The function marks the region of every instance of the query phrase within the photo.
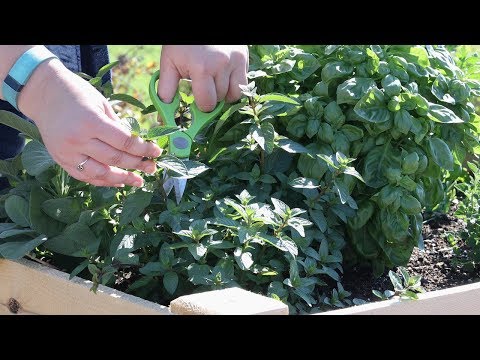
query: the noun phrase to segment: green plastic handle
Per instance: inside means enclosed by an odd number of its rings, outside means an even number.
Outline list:
[[[175,119],[175,114],[178,109],[180,105],[180,96],[178,92],[176,94],[171,103],[166,103],[160,100],[157,91],[156,87],[156,83],[159,78],[159,71],[156,71],[152,76],[150,81],[149,88],[149,94],[153,104],[156,109],[160,114],[165,123],[166,126],[176,126]]]
[[[192,117],[192,121],[190,126],[186,131],[173,133],[174,134],[169,135],[169,153],[170,153],[180,158],[188,158],[190,154],[192,142],[195,137],[202,128],[214,119],[220,112],[224,105],[224,101],[220,101],[212,112],[206,113],[201,111],[194,102],[190,106],[190,110]],[[159,71],[156,71],[151,78],[149,86],[149,94],[154,106],[164,120],[167,126],[177,126],[175,122],[175,114],[179,107],[180,103],[180,96],[178,91],[171,103],[164,103],[158,96],[157,90],[155,85],[159,77]]]

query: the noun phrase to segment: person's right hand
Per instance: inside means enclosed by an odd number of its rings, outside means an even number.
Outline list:
[[[44,143],[52,158],[74,178],[98,186],[117,186],[130,185],[139,187],[143,185],[142,176],[122,169],[135,169],[149,173],[156,172],[156,165],[152,160],[142,161],[143,157],[157,158],[161,153],[161,149],[155,144],[131,135],[129,131],[119,123],[119,119],[106,99],[89,83],[70,71],[56,58],[42,64],[36,69],[20,94],[18,101],[19,109],[36,123],[41,134]],[[87,159],[82,172],[76,166]]]

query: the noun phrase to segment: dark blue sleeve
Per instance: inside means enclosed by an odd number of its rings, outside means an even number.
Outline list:
[[[80,53],[81,55],[81,67],[82,71],[92,76],[96,75],[100,69],[100,68],[109,63],[109,58],[108,49],[107,45],[81,45]],[[107,72],[102,78],[102,83],[104,83],[111,80],[110,72]]]

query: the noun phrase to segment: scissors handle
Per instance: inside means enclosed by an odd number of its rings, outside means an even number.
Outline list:
[[[220,101],[217,105],[214,110],[208,113],[202,112],[197,106],[194,101],[190,106],[190,110],[192,117],[192,121],[189,128],[185,131],[173,133],[169,137],[169,152],[174,155],[180,158],[188,158],[190,153],[191,147],[193,140],[197,134],[203,127],[214,119],[221,111],[224,105],[224,101]],[[156,71],[151,78],[149,86],[149,94],[154,106],[164,120],[167,126],[176,126],[175,119],[175,114],[179,107],[180,103],[180,96],[178,90],[171,103],[165,103],[159,99],[156,87],[156,83],[159,78],[159,71]]]
[[[166,103],[160,100],[157,91],[156,87],[156,83],[159,78],[159,71],[156,71],[152,76],[150,81],[149,88],[149,94],[153,104],[155,108],[160,114],[162,118],[167,126],[176,126],[175,119],[175,114],[178,109],[180,105],[180,96],[178,92],[175,95],[171,103]]]
[[[193,120],[189,128],[185,132],[193,139],[202,128],[207,124],[217,117],[223,108],[225,102],[221,100],[217,105],[211,112],[206,113],[201,111],[198,107],[194,101],[190,106],[190,110]]]

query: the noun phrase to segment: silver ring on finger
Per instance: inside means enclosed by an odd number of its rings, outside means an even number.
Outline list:
[[[91,157],[87,157],[87,159],[77,165],[77,170],[81,172],[82,171],[84,170],[84,166],[89,159]]]

